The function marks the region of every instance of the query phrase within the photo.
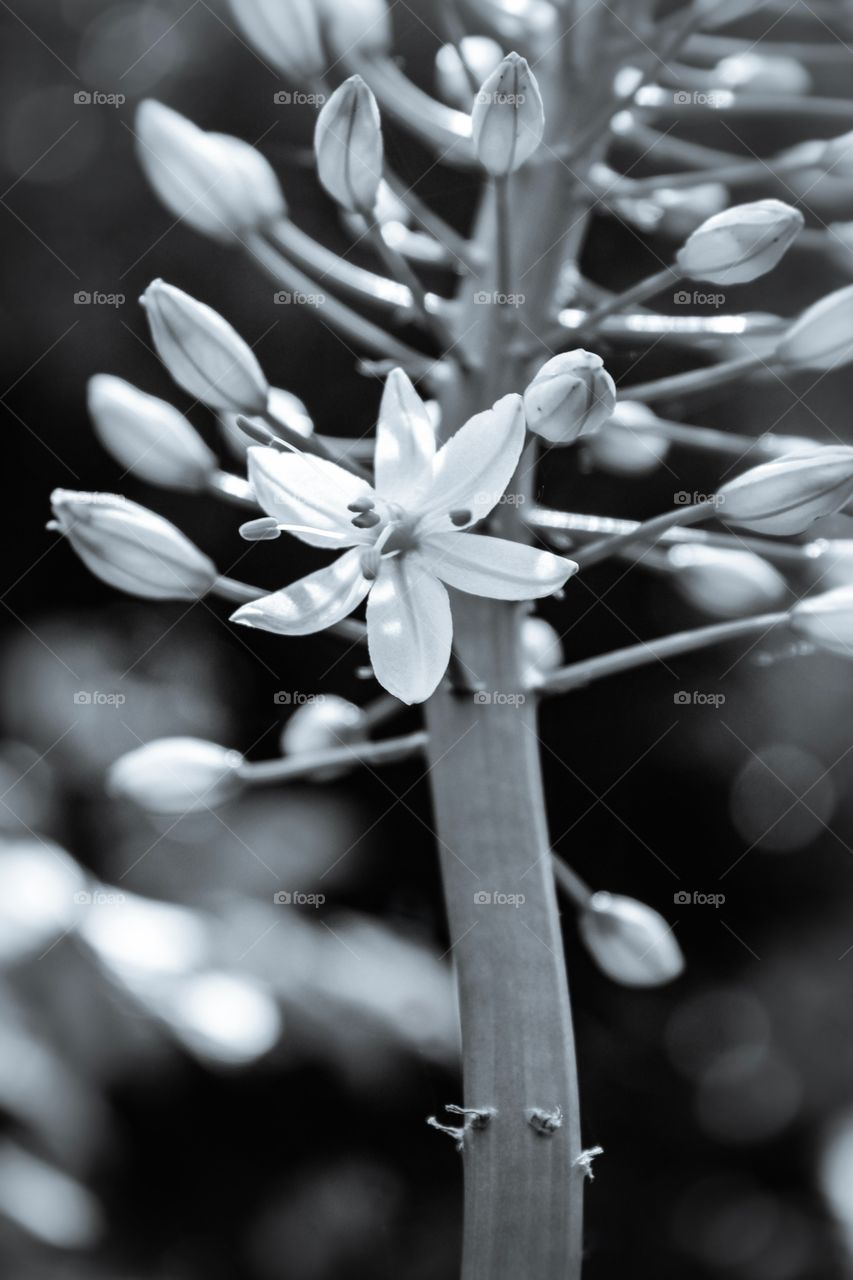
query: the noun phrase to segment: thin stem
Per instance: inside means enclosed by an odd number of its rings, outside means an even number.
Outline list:
[[[262,785],[310,778],[318,771],[341,766],[376,765],[401,761],[422,753],[427,743],[426,731],[419,731],[408,735],[380,742],[362,742],[329,750],[242,766],[238,775],[249,785]]]
[[[369,57],[350,51],[343,60],[349,70],[360,73],[376,96],[383,113],[406,128],[439,155],[442,163],[468,170],[476,168],[477,163],[471,138],[471,117],[446,106],[418,88],[391,59],[379,56]]]
[[[209,492],[218,497],[226,499],[230,502],[241,507],[257,509],[257,504],[250,485],[244,478],[229,472],[220,470],[212,473],[207,480],[207,488]]]
[[[385,166],[385,179],[394,193],[408,208],[414,219],[447,250],[456,261],[457,267],[466,273],[476,272],[482,265],[478,260],[477,248],[462,235],[447,223],[426,204],[410,185],[406,185],[398,175]]]
[[[700,183],[714,182],[732,186],[759,181],[807,167],[801,156],[783,154],[761,160],[753,161],[734,161],[728,165],[697,171],[658,174],[641,180],[624,180],[609,194],[624,194],[633,198],[652,196],[660,188],[673,189],[693,187]]]
[[[740,378],[744,374],[761,368],[773,372],[772,356],[766,358],[758,354],[749,354],[697,370],[623,388],[624,395],[634,400],[651,401],[693,395],[716,389]]]
[[[713,645],[771,629],[785,622],[789,615],[783,611],[718,624],[678,633],[656,640],[645,642],[569,665],[554,672],[544,680],[539,691],[545,695],[570,691],[609,676]]]
[[[618,555],[639,544],[651,545],[667,531],[677,526],[682,526],[710,518],[715,514],[714,500],[710,498],[696,503],[676,508],[639,524],[633,529],[602,538],[576,553],[574,557],[579,569],[586,569],[613,555]]]
[[[392,276],[406,288],[426,327],[440,347],[443,353],[455,347],[455,336],[446,321],[437,313],[436,302],[441,306],[441,301],[428,294],[419,278],[405,258],[385,240],[381,228],[371,213],[363,212],[361,216],[365,219],[367,227],[367,238],[385,264]],[[458,360],[460,356],[456,349],[450,351],[451,357]]]
[[[366,303],[383,306],[393,311],[411,310],[413,305],[412,293],[406,286],[351,263],[309,236],[288,219],[283,219],[269,227],[269,233],[286,255],[315,276],[319,285],[325,284],[327,279]]]
[[[363,726],[371,731],[385,724],[407,709],[405,705],[392,695],[388,694],[378,698],[373,702],[362,709]]]
[[[615,294],[588,313],[581,328],[586,332],[596,330],[603,321],[615,313],[624,311],[658,294],[665,288],[674,284],[684,278],[677,266],[667,266],[620,293]]]
[[[593,893],[591,889],[586,883],[559,855],[552,853],[551,860],[554,873],[557,884],[578,909],[583,910],[589,908]]]

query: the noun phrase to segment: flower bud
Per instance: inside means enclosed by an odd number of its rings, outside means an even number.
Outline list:
[[[826,231],[826,247],[834,264],[848,275],[853,275],[853,221],[830,223]]]
[[[239,752],[202,740],[190,737],[176,737],[155,740],[123,756],[112,765],[108,777],[108,789],[114,795],[131,801],[142,808],[157,814],[181,814],[210,809],[237,795],[243,786],[239,773],[244,760]]]
[[[833,292],[807,308],[791,327],[776,347],[775,358],[805,368],[825,370],[841,367],[853,359],[853,284]]]
[[[579,928],[583,941],[594,960],[606,975],[625,986],[646,987],[662,985],[678,977],[684,969],[683,955],[670,927],[660,914],[641,902],[626,896],[598,892],[592,896],[589,906],[579,915]]]
[[[168,488],[201,490],[217,468],[217,459],[185,417],[168,402],[143,392],[121,378],[100,374],[90,379],[88,386],[88,409],[98,438],[110,454],[128,471],[148,482]]]
[[[853,131],[849,131],[822,144],[816,158],[817,162],[831,177],[843,180],[849,180],[853,174]]]
[[[812,81],[808,70],[798,59],[788,56],[771,56],[752,51],[748,51],[723,58],[711,72],[715,85],[734,91],[802,96],[810,92]]]
[[[804,216],[794,207],[776,199],[766,199],[734,206],[714,215],[696,229],[676,255],[677,266],[685,277],[718,284],[736,284],[752,281],[775,267],[804,225]]]
[[[269,386],[253,352],[227,321],[213,309],[161,280],[155,280],[148,288],[142,298],[156,350],[173,379],[186,391],[211,408],[249,414],[264,414],[268,404]]]
[[[335,55],[342,58],[354,52],[368,57],[389,54],[391,47],[391,29],[389,9],[386,0],[314,0],[328,45]]]
[[[446,44],[437,51],[435,62],[437,88],[443,99],[466,112],[470,110],[471,92],[468,69],[480,84],[488,78],[503,59],[501,44],[487,36],[471,35],[461,38],[459,49],[455,44]]]
[[[493,177],[503,177],[516,171],[538,148],[544,132],[544,109],[537,81],[526,60],[515,52],[508,54],[484,82],[476,97],[472,113],[473,141],[479,161]]]
[[[253,147],[237,138],[203,131],[183,116],[157,101],[146,100],[139,107],[136,118],[138,153],[141,164],[155,192],[170,211],[196,229],[218,240],[229,241],[249,230],[260,229],[286,215],[286,207],[277,178],[267,160]]]
[[[581,348],[554,356],[544,364],[524,392],[524,409],[529,430],[552,443],[564,445],[573,443],[579,436],[592,433],[612,416],[616,402],[616,388],[600,357]]]
[[[209,591],[218,575],[214,564],[169,521],[139,505],[117,495],[78,492],[58,489],[51,496],[56,529],[67,537],[73,548],[90,571],[102,581],[129,594],[152,599],[195,599]]]
[[[749,551],[698,545],[673,546],[666,558],[674,570],[672,582],[678,592],[695,608],[716,617],[733,618],[770,611],[778,607],[787,595],[787,585],[783,576],[770,564],[759,556]]]
[[[361,708],[341,697],[334,695],[325,695],[314,702],[299,706],[288,720],[281,734],[281,750],[287,756],[311,755],[318,752],[336,749],[363,739],[367,736],[365,713]],[[313,775],[316,781],[330,781],[349,772],[345,765],[335,768],[320,770]]]
[[[362,78],[356,74],[344,82],[332,95],[319,113],[314,138],[318,175],[327,192],[346,210],[371,218],[376,203],[383,167],[383,145],[380,116],[375,97]]]
[[[847,658],[853,658],[853,586],[843,586],[800,601],[789,613],[790,625],[796,633],[822,649]]]
[[[682,239],[692,234],[702,223],[728,206],[729,197],[727,188],[722,183],[708,182],[687,189],[675,188],[658,188],[654,194],[654,204],[658,210],[656,228],[661,234]]]
[[[840,510],[853,494],[853,448],[846,446],[819,446],[809,451],[797,452],[751,469],[722,487],[716,495],[717,516],[726,523],[757,532],[784,535],[801,533],[817,520]]]
[[[557,669],[563,664],[564,657],[561,638],[557,631],[544,619],[533,616],[526,616],[521,622],[521,647],[523,672],[526,683],[534,685],[544,676]]]
[[[659,420],[656,414],[643,403],[629,400],[617,400],[613,415],[605,425],[586,442],[585,458],[593,467],[610,474],[621,476],[641,476],[657,469],[669,451],[669,441],[661,434],[657,434],[654,429]]]
[[[231,13],[238,27],[262,57],[283,74],[299,82],[306,82],[322,74],[328,61],[324,52],[315,0],[230,0]]]

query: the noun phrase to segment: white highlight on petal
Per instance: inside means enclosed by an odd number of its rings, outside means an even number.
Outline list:
[[[450,658],[452,635],[452,621],[448,596],[445,588],[415,554],[383,560],[380,574],[369,596],[367,608],[368,643],[371,662],[377,679],[392,694],[407,704],[423,702],[433,693],[445,672]]]
[[[273,448],[253,447],[248,452],[249,478],[257,500],[264,511],[309,545],[331,547],[349,547],[373,541],[370,534],[353,526],[349,504],[363,498],[376,498],[370,484],[334,463],[309,454],[283,453]]]
[[[231,616],[231,620],[255,628],[283,635],[307,635],[328,628],[351,613],[366,596],[371,586],[361,572],[360,550],[354,549],[346,552],[331,564],[297,581],[289,587],[241,607]]]
[[[429,480],[436,451],[435,432],[427,409],[408,376],[402,369],[396,368],[388,375],[382,397],[376,435],[375,460],[375,486],[378,492],[404,506]]]
[[[502,397],[492,408],[470,418],[439,451],[434,461],[432,482],[420,508],[424,532],[443,531],[451,528],[448,514],[451,510],[470,509],[473,523],[486,516],[498,502],[505,491],[518,465],[525,439],[525,424],[522,400],[516,393]]]
[[[421,553],[432,572],[445,583],[465,592],[496,599],[521,600],[546,596],[561,588],[578,567],[573,561],[523,544],[484,535],[445,533],[431,535],[422,540]]]

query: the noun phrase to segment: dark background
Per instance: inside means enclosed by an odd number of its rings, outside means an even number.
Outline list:
[[[130,959],[71,933],[13,955],[2,976],[0,1252],[14,1280],[105,1276],[141,1280],[320,1280],[339,1275],[444,1280],[456,1274],[462,1167],[451,1143],[424,1121],[459,1094],[438,874],[421,765],[346,778],[330,788],[261,793],[214,816],[158,826],[104,797],[104,767],[143,739],[185,732],[269,757],[289,709],[273,702],[279,687],[370,700],[356,657],[330,635],[294,643],[234,633],[221,606],[147,605],[107,590],[45,526],[52,487],[120,490],[174,520],[228,572],[274,587],[320,562],[297,542],[245,549],[230,507],[144,488],[99,449],[84,412],[87,377],[108,370],[187,407],[150,351],[138,294],[159,275],[222,311],[255,348],[271,380],[304,398],[321,431],[359,436],[372,425],[379,390],[312,312],[273,305],[274,288],[239,256],[175,225],[149,191],[133,155],[133,105],[155,95],[203,125],[256,141],[280,173],[294,219],[340,249],[348,239],[312,174],[310,108],[273,105],[277,82],[232,35],[221,3],[111,4],[101,0],[21,0],[4,13],[1,153],[4,262],[5,544],[0,822],[9,848],[36,864],[50,840],[121,893],[180,905],[209,930],[214,968],[241,975],[284,1019],[269,1051],[193,1036],[174,1007],[185,957],[163,978],[145,931]],[[834,658],[797,659],[775,648],[772,663],[730,648],[644,671],[550,704],[543,713],[544,762],[555,846],[592,885],[641,897],[674,921],[688,973],[669,989],[635,993],[609,984],[578,946],[570,912],[565,932],[579,1043],[585,1142],[604,1146],[588,1196],[586,1275],[834,1280],[851,1272],[844,1231],[853,1231],[853,844],[850,668]],[[707,621],[658,578],[608,569],[545,610],[574,657]],[[709,492],[728,464],[673,452],[653,475],[625,480],[590,470],[574,452],[550,457],[540,496],[573,509],[639,516],[670,506],[673,490]],[[849,372],[710,399],[686,418],[755,434],[767,429],[849,440]],[[775,277],[738,293],[737,306],[790,313],[843,280],[826,261],[793,253]],[[625,230],[604,221],[593,227],[585,269],[604,283],[632,281],[654,264]],[[462,226],[477,192],[473,180],[434,168],[419,192]],[[430,38],[414,14],[396,14],[411,73],[429,83]],[[807,134],[794,115],[744,136],[765,153]],[[326,893],[321,911],[275,913],[276,887]],[[412,182],[424,157],[391,132],[392,160]],[[100,1202],[103,1219],[55,1182],[45,1170],[61,1170]],[[122,691],[121,708],[75,704],[79,689]],[[120,108],[73,102],[80,88],[128,96]],[[722,706],[674,704],[678,689],[725,695]],[[677,891],[726,894],[721,907],[673,903]],[[628,381],[679,367],[658,349]],[[79,290],[125,295],[118,307],[75,304]],[[197,409],[190,416],[211,443],[218,441],[214,420]],[[618,377],[640,352],[606,353]],[[851,217],[853,202],[843,190],[830,216]]]

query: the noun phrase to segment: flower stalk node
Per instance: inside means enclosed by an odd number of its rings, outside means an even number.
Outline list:
[[[557,1106],[551,1110],[539,1107],[530,1108],[527,1112],[527,1121],[537,1134],[543,1137],[552,1137],[563,1126],[563,1109]]]

